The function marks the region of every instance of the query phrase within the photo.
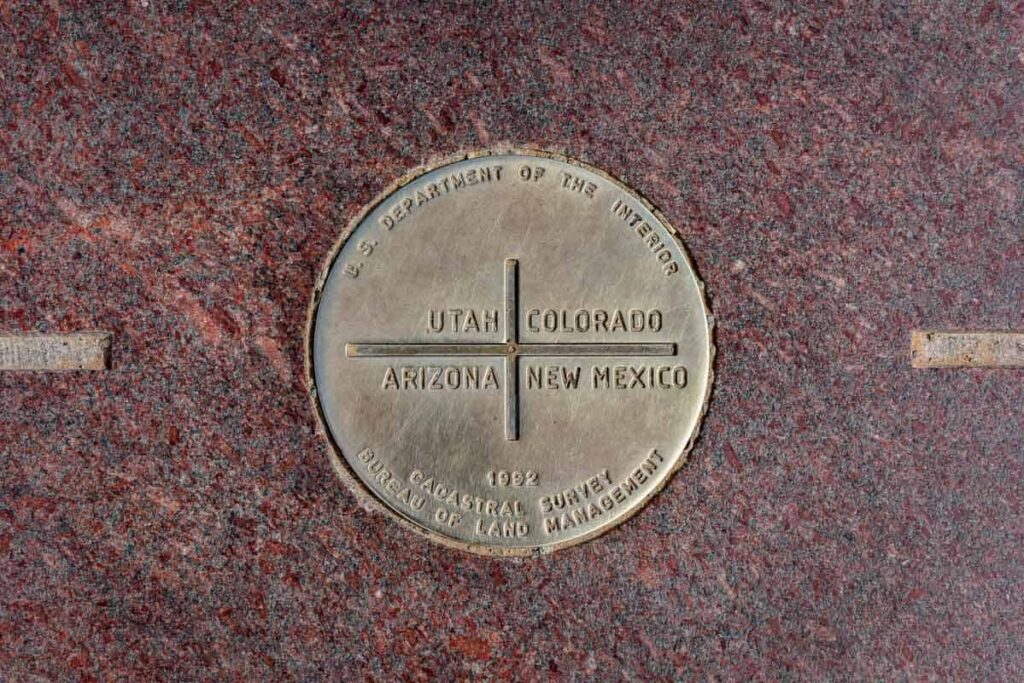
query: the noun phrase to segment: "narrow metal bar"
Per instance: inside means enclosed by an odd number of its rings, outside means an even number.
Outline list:
[[[506,356],[509,352],[506,344],[480,343],[348,343],[346,347],[346,357],[434,356]],[[671,356],[676,354],[676,344],[672,343],[525,343],[517,346],[517,355],[526,356]]]
[[[518,343],[518,259],[505,259],[505,266],[505,339],[506,343]]]
[[[381,357],[404,356],[504,356],[507,352],[506,344],[496,343],[362,343],[347,343],[345,349],[347,357]]]
[[[0,334],[0,370],[62,371],[75,370],[106,370],[110,368],[110,354],[112,334],[108,332],[87,332],[60,334]]]
[[[520,344],[517,349],[519,355],[524,356],[671,356],[676,354],[676,343],[577,343],[567,342],[565,343],[530,343]]]
[[[466,344],[427,344],[410,343],[406,344],[345,344],[345,355],[351,358],[387,357],[399,355],[440,355],[455,356],[508,355],[509,351],[505,344],[470,343]],[[517,354],[534,356],[543,355],[555,356],[574,355],[676,355],[676,344],[669,342],[634,343],[566,342],[545,344],[519,344],[516,348]]]
[[[1024,332],[972,331],[941,331],[913,330],[911,334],[911,359],[913,368],[1024,368]]]
[[[513,354],[505,357],[505,394],[504,398],[505,416],[505,434],[506,440],[515,441],[519,440],[519,389],[518,385],[519,375],[518,369],[519,361],[518,356]]]

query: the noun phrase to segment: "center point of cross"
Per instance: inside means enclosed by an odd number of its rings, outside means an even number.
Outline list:
[[[513,355],[517,353],[517,344],[515,343],[509,343],[507,347],[507,352],[509,355]]]

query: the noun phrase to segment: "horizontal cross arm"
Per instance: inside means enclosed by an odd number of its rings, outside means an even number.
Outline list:
[[[483,343],[346,343],[346,356],[356,358],[362,357],[433,356],[461,357],[484,356],[506,356],[510,355],[559,357],[580,356],[671,356],[676,354],[676,343],[528,343],[516,345],[505,344]]]
[[[517,353],[521,356],[671,356],[676,354],[676,343],[579,343],[567,342],[565,343],[527,343],[519,345]]]
[[[509,352],[506,344],[496,343],[347,343],[346,348],[346,357],[383,357],[406,356],[504,356]]]

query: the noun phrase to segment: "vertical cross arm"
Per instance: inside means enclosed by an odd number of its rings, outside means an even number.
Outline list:
[[[518,399],[519,391],[518,383],[519,379],[519,357],[515,354],[510,354],[504,359],[505,375],[505,439],[511,441],[517,441],[519,437],[519,403]]]
[[[514,344],[518,343],[518,259],[505,259],[505,299],[504,304],[505,322],[505,339],[506,343]]]
[[[516,347],[518,340],[518,259],[506,259],[505,263],[504,322],[505,340],[508,347],[508,352],[504,361],[505,377],[505,394],[504,398],[505,416],[505,440],[517,441],[519,437],[519,399],[518,374],[519,362]]]

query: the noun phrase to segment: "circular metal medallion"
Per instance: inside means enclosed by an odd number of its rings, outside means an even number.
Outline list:
[[[539,554],[591,538],[628,518],[656,493],[685,459],[707,405],[712,379],[711,319],[700,282],[674,229],[642,198],[602,171],[560,156],[536,151],[504,150],[473,154],[419,171],[391,187],[359,216],[335,250],[316,292],[310,318],[308,365],[313,401],[331,445],[335,469],[366,502],[383,507],[434,540],[479,553],[502,555]]]

